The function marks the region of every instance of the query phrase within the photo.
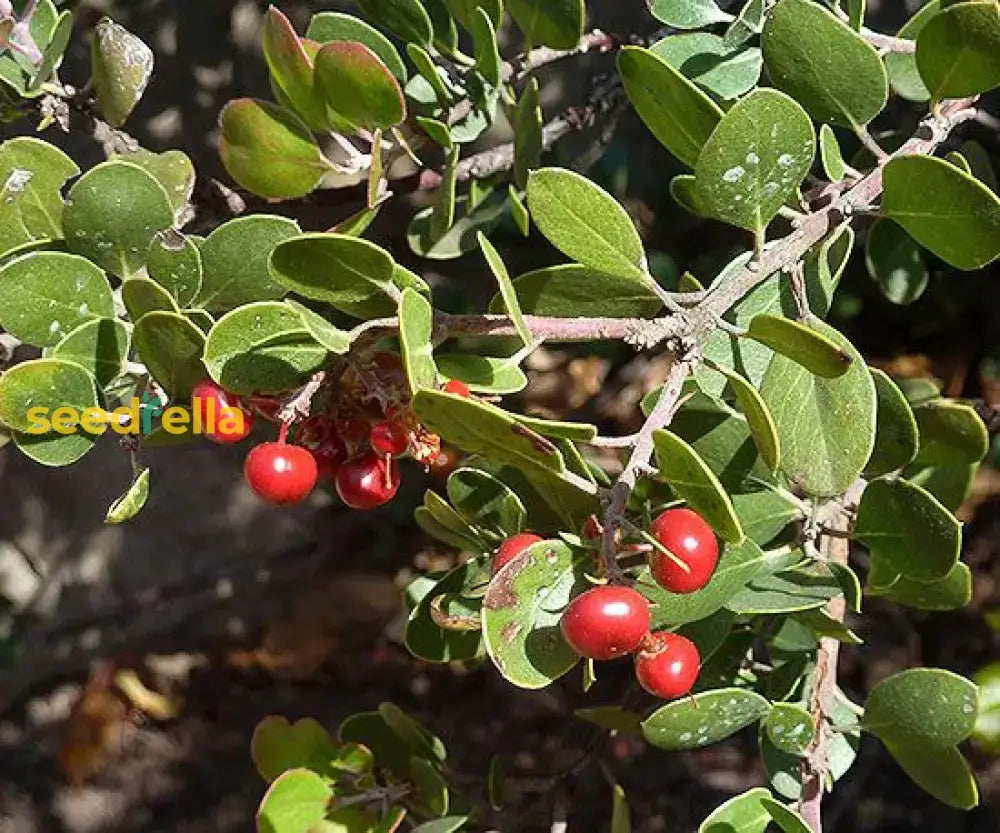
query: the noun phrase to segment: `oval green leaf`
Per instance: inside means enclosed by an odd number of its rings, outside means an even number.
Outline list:
[[[626,46],[619,53],[618,66],[627,95],[642,120],[658,140],[680,161],[689,167],[694,168],[704,145],[724,115],[716,104],[690,80],[655,53],[637,46]]]
[[[82,324],[66,336],[52,351],[52,357],[75,362],[89,371],[95,378],[99,388],[103,389],[122,373],[129,349],[130,341],[129,331],[124,322],[111,318],[98,318]]]
[[[759,314],[752,319],[746,336],[767,346],[776,352],[791,359],[812,373],[825,378],[835,378],[843,376],[851,367],[852,359],[847,351],[821,332],[807,325],[782,316]]]
[[[315,77],[330,110],[351,125],[368,129],[389,128],[398,125],[406,117],[406,108],[402,90],[396,78],[375,52],[362,43],[354,42],[334,41],[323,46],[315,58]]]
[[[777,90],[757,89],[741,100],[728,111],[706,142],[695,166],[697,206],[719,219],[757,233],[762,233],[786,200],[794,194],[812,165],[816,143],[814,126],[803,108],[791,98]]]
[[[133,337],[139,356],[151,373],[173,399],[184,401],[188,399],[195,384],[205,377],[205,369],[201,359],[206,339],[201,330],[185,317],[175,312],[163,311],[153,311],[145,315],[136,322]]]
[[[920,76],[933,99],[956,98],[978,95],[1000,85],[1000,9],[994,1],[951,3],[928,19],[917,36],[916,63]]]
[[[764,60],[770,77],[775,86],[792,96],[817,120],[852,127],[865,126],[882,111],[888,99],[888,80],[885,67],[877,51],[857,32],[841,21],[827,8],[810,0],[781,0],[768,16],[762,35]]]
[[[865,475],[869,478],[881,476],[909,465],[917,454],[919,443],[917,424],[914,414],[901,390],[884,371],[876,368],[869,368],[875,384],[877,401],[876,434],[874,449],[865,469]]]
[[[753,692],[734,688],[723,688],[698,694],[666,705],[653,712],[642,724],[643,735],[651,745],[670,751],[693,750],[719,742],[764,717],[770,709],[770,703],[763,697]]]

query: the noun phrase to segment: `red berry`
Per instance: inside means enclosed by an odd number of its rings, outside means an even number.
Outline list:
[[[663,587],[672,592],[681,594],[694,592],[705,586],[710,580],[718,562],[718,542],[712,529],[702,517],[690,509],[681,507],[667,510],[659,515],[651,524],[651,531],[661,545],[669,551],[674,557],[655,550],[648,557],[653,578]]]
[[[491,569],[491,573],[495,574],[527,548],[532,545],[545,539],[536,534],[529,532],[522,532],[514,535],[506,539],[497,550],[493,558]]]
[[[196,384],[192,392],[192,405],[201,423],[204,435],[209,440],[218,444],[232,444],[240,442],[251,433],[254,421],[253,413],[242,408],[237,397],[229,393],[209,379],[203,379]]]
[[[245,460],[244,473],[247,483],[258,496],[272,503],[283,505],[298,503],[310,494],[317,481],[317,465],[311,451],[300,446],[272,442],[259,445],[252,449]]]
[[[649,631],[650,615],[648,602],[641,594],[628,586],[604,585],[586,591],[572,600],[561,618],[561,629],[569,645],[581,656],[601,660],[609,660],[635,651]]]
[[[444,387],[445,392],[465,398],[469,398],[471,396],[471,392],[467,384],[457,379],[452,379],[447,382]]]
[[[347,456],[342,444],[335,437],[322,442],[311,451],[317,465],[317,475],[319,480],[333,480]]]
[[[389,420],[382,420],[372,425],[370,431],[370,443],[373,450],[382,454],[387,454],[391,456],[400,456],[406,452],[409,446],[409,432],[402,424]]]
[[[335,481],[337,491],[342,501],[351,508],[362,510],[375,508],[389,502],[397,493],[401,480],[398,466],[393,459],[371,452],[361,457],[344,463],[337,473]]]
[[[697,647],[688,639],[680,635],[668,632],[650,633],[635,656],[635,667],[637,679],[644,689],[655,696],[667,699],[677,698],[689,694],[696,681],[699,673],[700,657]]]

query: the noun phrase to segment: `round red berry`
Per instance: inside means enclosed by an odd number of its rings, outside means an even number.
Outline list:
[[[689,694],[699,675],[700,656],[697,648],[688,638],[667,631],[648,634],[635,656],[635,667],[637,679],[647,692],[665,699],[673,699]]]
[[[252,432],[254,417],[253,413],[242,408],[238,397],[231,394],[209,379],[203,379],[196,384],[192,392],[192,408],[196,411],[203,429],[204,437],[217,444],[232,444],[240,442]]]
[[[371,452],[356,459],[350,460],[340,466],[335,479],[336,490],[342,501],[350,508],[362,510],[371,509],[389,502],[397,493],[401,480],[398,466],[394,459]]]
[[[712,529],[700,515],[688,508],[681,507],[669,509],[659,515],[651,524],[651,531],[657,540],[671,555],[655,550],[648,557],[653,578],[668,591],[681,594],[697,591],[708,583],[718,563],[718,542]]]
[[[252,449],[245,460],[244,469],[245,479],[253,491],[264,500],[280,505],[299,503],[309,495],[317,481],[317,464],[311,451],[300,446],[272,442],[259,445]]]
[[[470,389],[466,383],[456,379],[452,379],[447,382],[444,387],[445,392],[465,398],[468,398],[472,395]]]
[[[311,450],[317,466],[317,475],[319,480],[333,480],[347,456],[342,445],[337,438],[333,437],[322,442]]]
[[[522,532],[514,535],[506,539],[497,550],[492,560],[491,573],[495,574],[527,548],[545,539],[531,532]]]
[[[372,449],[379,453],[394,456],[400,456],[406,452],[409,446],[409,431],[400,423],[390,420],[382,420],[371,426],[369,439]]]
[[[643,596],[632,588],[605,584],[586,591],[572,600],[561,618],[562,633],[572,648],[581,656],[599,660],[609,660],[635,651],[649,631],[650,619],[649,604]]]

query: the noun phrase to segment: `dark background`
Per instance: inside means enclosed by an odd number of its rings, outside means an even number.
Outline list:
[[[410,573],[447,560],[413,525],[409,514],[428,480],[413,467],[395,504],[373,513],[345,513],[325,491],[303,506],[277,511],[249,495],[241,478],[242,449],[194,446],[149,452],[153,495],[140,517],[121,529],[101,525],[107,506],[128,486],[129,459],[107,439],[100,450],[68,470],[44,470],[8,450],[0,451],[0,588],[21,616],[25,653],[16,664],[0,669],[0,833],[201,833],[246,830],[263,789],[246,753],[252,728],[264,714],[314,715],[332,729],[345,715],[391,698],[443,736],[457,769],[482,779],[490,754],[502,753],[514,775],[537,777],[571,768],[594,740],[590,730],[570,716],[572,707],[611,701],[629,687],[625,663],[604,668],[597,689],[585,699],[575,675],[542,693],[511,689],[490,669],[433,668],[413,661],[394,639],[400,587]],[[150,43],[158,57],[155,78],[128,128],[150,149],[183,148],[203,175],[224,177],[215,149],[217,112],[231,97],[269,94],[258,34],[265,3],[212,0],[80,4],[78,25],[85,30],[107,12]],[[953,395],[994,397],[993,356],[998,347],[995,269],[963,276],[932,262],[932,289],[911,308],[897,308],[883,300],[866,274],[859,247],[844,280],[833,317],[868,357],[904,375],[935,374]],[[974,604],[964,612],[932,615],[909,613],[871,603],[857,628],[867,645],[844,652],[843,685],[858,701],[879,678],[910,664],[939,665],[970,675],[998,653],[998,642],[980,613],[998,605],[996,544],[1000,530],[995,473],[986,468],[966,509],[966,558],[977,574]],[[621,198],[641,229],[664,281],[687,268],[706,281],[745,242],[722,225],[695,221],[670,201],[666,187],[677,166],[628,112],[590,174]],[[690,831],[722,800],[763,780],[751,735],[695,753],[671,756],[625,740],[599,750],[630,796],[635,831]],[[997,831],[1000,762],[972,749],[985,807],[967,815],[946,809],[912,786],[875,740],[866,738],[858,764],[826,804],[830,831]],[[620,432],[634,427],[636,400],[664,369],[662,359],[604,345],[546,350],[536,357],[524,403],[563,415],[582,414]],[[106,721],[67,720],[96,658],[140,660],[161,689],[186,698],[180,717],[164,724],[113,713]],[[549,830],[556,803],[569,807],[569,830],[584,833],[608,829],[611,796],[598,764],[592,762],[574,778],[534,784],[495,825],[507,832]],[[432,283],[438,300],[453,311],[481,309],[493,282],[476,254],[443,265],[417,261],[407,249],[404,230],[421,197],[407,196],[384,210],[370,234]],[[588,56],[552,66],[541,73],[546,118],[585,99],[596,75],[613,69],[608,57]],[[591,0],[591,23],[615,34],[650,33],[654,23],[639,0]],[[559,258],[543,240],[502,227],[493,238],[515,274]],[[292,211],[306,229],[325,229],[360,206],[353,193]],[[869,26],[892,32],[916,3],[869,3]],[[63,144],[84,168],[102,159],[96,144],[49,129],[43,138]],[[562,142],[550,159],[568,165],[593,148],[596,131],[585,131]],[[87,42],[79,31],[62,77],[79,84],[87,78]],[[90,751],[93,774],[82,784],[68,783],[80,764],[58,756],[62,747]],[[879,122],[911,130],[921,113],[897,102]],[[302,29],[311,11],[339,7],[330,3],[278,3]],[[977,137],[996,155],[998,136],[971,124],[961,138]],[[502,126],[482,142],[485,147],[506,139]]]

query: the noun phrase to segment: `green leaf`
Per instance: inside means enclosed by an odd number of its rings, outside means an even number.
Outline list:
[[[769,543],[790,523],[801,516],[800,509],[777,493],[767,490],[730,495],[734,506],[746,536],[762,547]]]
[[[976,743],[994,755],[1000,742],[1000,663],[994,662],[980,669],[974,676],[974,681],[980,688],[980,706],[972,736]]]
[[[900,575],[888,590],[878,592],[876,595],[882,595],[890,601],[903,606],[919,610],[937,611],[958,610],[968,605],[972,597],[972,573],[966,565],[959,561],[943,579],[930,583],[915,581]]]
[[[736,398],[737,406],[746,418],[747,424],[759,453],[769,468],[775,471],[780,465],[780,442],[775,424],[765,403],[757,390],[739,374],[720,365],[714,367],[724,375]]]
[[[545,437],[564,439],[583,442],[589,442],[597,436],[597,429],[594,425],[583,423],[548,420],[541,418],[518,414],[517,419],[524,425]]]
[[[159,153],[142,150],[120,155],[121,159],[139,166],[159,182],[167,194],[174,211],[175,219],[180,223],[188,209],[196,179],[196,174],[192,161],[185,153],[175,150]]]
[[[761,32],[763,24],[766,8],[765,0],[746,0],[743,5],[736,19],[727,27],[724,38],[726,44],[734,48],[742,45]]]
[[[171,229],[156,233],[152,241],[147,256],[146,268],[149,277],[169,292],[178,305],[185,306],[194,300],[201,288],[203,276],[202,254],[193,240]]]
[[[455,196],[458,166],[461,150],[459,146],[453,146],[450,150],[446,152],[441,182],[436,191],[428,226],[428,231],[432,240],[436,242],[442,238],[454,224],[455,216]]]
[[[146,314],[136,322],[133,336],[136,349],[151,374],[174,400],[188,400],[195,384],[205,376],[202,354],[205,344],[205,338],[201,330],[185,317],[175,312],[155,311]]]
[[[637,46],[626,46],[619,51],[618,66],[626,93],[639,116],[656,138],[680,161],[689,167],[694,168],[703,147],[724,115],[714,102],[694,84],[662,58],[650,51]]]
[[[306,833],[324,823],[329,805],[335,797],[332,788],[321,776],[307,769],[294,769],[286,772],[272,782],[263,798],[256,815],[257,833]]]
[[[476,68],[486,81],[495,87],[501,84],[501,58],[498,50],[496,30],[489,14],[483,8],[476,8],[473,12],[471,29],[473,37]]]
[[[271,199],[294,199],[305,195],[314,190],[331,167],[306,125],[295,115],[274,104],[254,99],[243,98],[230,101],[223,109],[220,116],[219,154],[225,168],[238,184],[257,195]]]
[[[919,445],[919,438],[914,414],[902,392],[887,374],[876,368],[869,368],[875,384],[877,402],[876,435],[874,448],[865,469],[865,474],[868,478],[877,477],[907,466],[916,456]]]
[[[115,159],[96,166],[86,173],[70,188],[63,216],[63,223],[67,244],[72,251],[88,258],[106,270],[123,278],[131,276],[144,266],[151,241],[157,232],[173,225],[174,213],[168,194],[157,180],[138,165]]]
[[[897,740],[884,740],[887,749],[913,781],[938,800],[957,809],[970,810],[979,804],[978,790],[973,774],[967,762],[955,746],[929,749],[926,745],[901,738]]]
[[[497,251],[485,236],[479,231],[477,238],[486,260],[498,283],[501,297],[506,310],[525,345],[531,344],[533,340],[531,333],[525,323],[516,292],[502,259]]]
[[[928,19],[917,36],[916,63],[920,76],[933,99],[958,98],[980,94],[1000,85],[1000,11],[994,1],[952,3]]]
[[[735,99],[751,90],[759,80],[763,63],[761,51],[755,47],[730,46],[721,36],[705,32],[667,36],[650,47],[651,51],[705,90],[725,100]]]
[[[906,156],[892,159],[884,169],[883,214],[897,222],[919,243],[955,268],[966,270],[980,269],[1000,255],[1000,199],[982,183],[941,159],[924,156]]]
[[[330,110],[351,125],[368,129],[389,128],[399,124],[406,118],[406,107],[402,90],[396,78],[375,52],[362,43],[354,42],[334,41],[323,46],[315,58],[315,77]]]
[[[86,369],[74,362],[55,358],[43,358],[21,362],[0,374],[0,422],[19,432],[31,433],[35,438],[41,436],[36,432],[40,424],[29,411],[37,408],[46,420],[59,408],[72,407],[78,414],[87,408],[98,406],[94,380]]]
[[[919,429],[920,447],[914,462],[925,465],[953,465],[961,463],[978,463],[986,454],[989,448],[989,435],[985,425],[973,407],[959,402],[941,399],[925,403],[914,408],[913,412]]]
[[[329,11],[315,14],[312,18],[306,32],[306,38],[324,44],[333,41],[361,42],[375,53],[399,81],[404,83],[407,79],[407,71],[405,65],[391,41],[375,28],[352,15],[340,12]]]
[[[671,179],[669,186],[670,195],[679,206],[692,215],[699,217],[704,217],[708,215],[699,207],[695,189],[696,177],[692,175],[678,175]]]
[[[384,249],[364,239],[347,235],[328,233],[311,233],[297,236],[279,243],[270,255],[269,267],[273,281],[307,298],[327,303],[349,314],[365,317],[391,314],[394,309],[394,261]]]
[[[806,709],[790,703],[776,703],[771,708],[762,726],[775,747],[784,753],[802,756],[813,739],[814,725],[812,717]]]
[[[804,261],[804,279],[807,297],[812,312],[820,317],[826,317],[832,304],[833,296],[846,267],[854,246],[855,236],[853,229],[845,224],[808,252]]]
[[[50,432],[45,434],[12,433],[13,439],[16,446],[21,452],[38,464],[49,467],[62,467],[72,464],[87,454],[95,446],[96,436],[85,432],[77,432],[67,435]]]
[[[764,60],[770,77],[775,86],[792,96],[817,120],[854,128],[866,125],[882,111],[888,99],[888,80],[885,67],[876,49],[823,6],[810,0],[781,0],[768,16],[762,35]]]
[[[847,167],[842,155],[839,143],[833,130],[828,124],[823,124],[820,130],[819,139],[821,160],[825,173],[831,182],[840,182],[845,176]]]
[[[482,611],[483,633],[488,654],[503,677],[521,688],[535,689],[545,687],[572,669],[580,659],[564,639],[559,624],[563,610],[572,598],[589,587],[584,573],[591,559],[587,553],[576,553],[561,541],[550,540],[534,544],[506,565],[491,581],[484,598]]]
[[[531,314],[558,317],[653,317],[662,308],[662,303],[646,278],[613,276],[578,264],[563,264],[534,270],[519,276],[513,280],[513,289],[519,299],[522,310]],[[502,296],[498,294],[490,301],[489,312],[503,312],[505,308]]]
[[[470,660],[480,656],[483,651],[481,634],[478,630],[460,629],[446,629],[439,626],[432,617],[432,604],[443,597],[453,597],[467,589],[471,581],[482,575],[483,561],[479,559],[466,562],[440,577],[413,608],[407,621],[404,638],[407,649],[415,656],[428,662],[441,663]],[[474,607],[468,612],[473,616],[478,615],[478,608]],[[470,604],[476,604],[470,599],[463,599]],[[465,523],[456,515],[460,524]]]
[[[843,376],[851,367],[852,359],[849,353],[821,331],[788,318],[761,313],[752,319],[749,326],[747,336],[767,346],[776,352],[792,360],[817,376],[831,379]]]
[[[715,475],[694,449],[678,436],[664,429],[655,432],[653,436],[660,476],[671,486],[672,491],[707,521],[720,536],[730,543],[739,544],[744,541],[744,533],[729,497]]]
[[[660,22],[679,29],[698,29],[712,24],[729,22],[733,19],[732,15],[725,12],[716,4],[715,0],[651,0],[649,7],[650,13]]]
[[[509,359],[486,357],[468,354],[441,354],[435,357],[439,374],[447,379],[458,379],[465,382],[473,392],[502,395],[520,392],[527,386],[528,380],[522,369]]]
[[[531,78],[520,97],[513,113],[512,126],[515,134],[514,145],[514,183],[522,190],[527,184],[529,172],[539,167],[543,148],[543,118],[539,98],[539,87],[537,78]]]
[[[367,18],[390,31],[404,41],[413,41],[425,46],[430,46],[433,39],[433,30],[431,20],[419,0],[357,0],[357,4]]]
[[[768,89],[757,89],[741,100],[728,111],[706,142],[695,166],[697,205],[719,219],[760,234],[787,199],[795,193],[812,164],[815,152],[815,132],[811,121],[799,104],[781,92]]]
[[[910,482],[927,490],[947,508],[952,511],[956,511],[969,496],[978,464],[971,463],[967,464],[932,466],[924,466],[918,465],[910,466],[904,471],[904,475]]]
[[[771,817],[784,833],[811,833],[811,829],[799,813],[792,807],[787,806],[770,798],[765,797],[760,801]]]
[[[300,315],[288,305],[275,302],[261,302],[242,306],[221,317],[212,328],[204,345],[204,359],[209,375],[226,390],[239,394],[283,392],[295,388],[322,366],[328,352],[312,338],[302,323]]]
[[[104,273],[91,262],[80,256],[52,251],[39,251],[18,257],[0,268],[0,326],[13,336],[29,344],[42,347],[53,346],[82,324],[96,318],[113,318],[115,314],[110,285]]]
[[[135,478],[127,492],[116,500],[109,508],[105,520],[105,524],[119,525],[135,517],[143,508],[148,498],[150,470],[145,467]]]
[[[294,300],[288,299],[284,302],[298,313],[303,326],[316,341],[330,352],[340,355],[347,353],[352,343],[350,334],[336,327],[320,315],[304,305]]]
[[[433,310],[429,302],[413,289],[405,289],[400,299],[398,316],[401,353],[412,395],[425,388],[434,389],[437,384],[437,370],[433,356]]]
[[[522,31],[526,44],[537,45],[566,50],[575,48],[583,35],[585,16],[585,0],[507,0],[506,9]]]
[[[233,219],[216,228],[200,247],[204,272],[202,287],[194,303],[211,311],[224,311],[240,305],[257,301],[280,298],[284,293],[284,288],[271,277],[269,266],[272,251],[281,243],[299,235],[299,228],[294,221],[281,217],[262,214]]]
[[[683,700],[672,702],[654,711],[642,724],[643,733],[647,741],[654,746],[670,751],[692,750],[719,742],[764,717],[770,709],[770,702],[756,693],[736,688],[725,688],[696,694]]]
[[[638,588],[654,605],[651,611],[653,628],[695,622],[710,616],[723,608],[731,598],[762,570],[767,558],[756,543],[748,539],[740,546],[725,545],[719,563],[709,583],[701,590],[688,594],[675,594],[662,589],[652,579],[647,567],[639,574]]]
[[[330,129],[330,121],[326,109],[326,102],[317,76],[314,72],[313,62],[289,20],[279,9],[272,5],[264,15],[262,41],[264,56],[273,82],[281,92],[282,100],[287,101],[296,114],[313,130],[324,131]]]
[[[56,147],[33,137],[16,137],[0,143],[0,254],[24,245],[35,241],[61,238],[64,207],[60,189],[67,180],[79,174],[79,168],[69,157]]]
[[[789,613],[820,608],[831,599],[842,594],[841,586],[824,566],[804,568],[755,578],[726,603],[726,609],[741,615],[755,615]]]
[[[521,500],[509,487],[488,473],[473,468],[459,468],[450,475],[447,482],[447,492],[452,505],[471,525],[494,532],[505,537],[512,535],[524,529],[527,523],[527,513]]]
[[[929,282],[929,274],[920,247],[900,226],[888,219],[878,219],[869,230],[866,249],[866,267],[884,296],[893,303],[903,305],[912,303],[921,297]]]
[[[483,454],[495,460],[511,464],[526,471],[541,470],[558,475],[565,473],[564,461],[552,443],[528,428],[511,415],[489,404],[434,390],[422,389],[413,397],[412,408],[415,416],[431,430],[447,441],[470,453]]]
[[[588,267],[614,276],[633,277],[647,275],[646,258],[641,239],[628,214],[614,198],[598,186],[579,174],[561,168],[545,168],[532,171],[528,179],[527,194],[531,215],[542,234],[565,255]]]
[[[782,471],[797,485],[812,496],[832,496],[844,493],[861,473],[870,458],[874,445],[876,409],[875,385],[862,358],[844,337],[824,323],[816,321],[813,326],[841,346],[852,359],[851,367],[844,375],[834,379],[819,378],[792,360],[780,355],[774,356],[761,384],[761,394],[769,408],[778,430],[782,452]]]
[[[123,282],[121,289],[122,300],[131,320],[136,321],[148,312],[156,311],[179,312],[179,308],[170,294],[161,286],[148,278],[134,277]]]
[[[507,201],[504,195],[495,194],[474,208],[469,210],[469,199],[466,194],[456,199],[456,221],[445,235],[435,241],[430,232],[430,223],[433,208],[426,208],[414,216],[407,231],[407,240],[412,251],[419,256],[434,260],[447,260],[457,258],[477,247],[477,232],[487,233],[500,223],[507,208]]]
[[[66,336],[52,351],[52,357],[74,362],[82,366],[95,377],[99,388],[103,389],[122,373],[129,349],[130,341],[130,333],[124,322],[111,318],[98,318],[82,324]]]
[[[993,168],[989,154],[981,143],[971,140],[963,143],[959,150],[961,155],[966,159],[971,169],[971,173],[996,193],[998,189],[998,182],[996,173]]]
[[[869,483],[864,492],[858,510],[853,537],[869,549],[873,563],[880,562],[888,569],[918,581],[932,582],[942,579],[950,572],[958,561],[961,544],[961,525],[947,509],[925,490],[904,480],[877,479]]]
[[[413,797],[422,815],[440,816],[447,812],[449,803],[448,787],[442,776],[430,762],[420,756],[412,756],[411,761],[411,779],[416,793]]]
[[[919,74],[915,54],[891,52],[885,55],[884,59],[892,88],[900,97],[912,101],[927,101],[931,96]],[[940,0],[929,0],[898,30],[897,37],[907,40],[916,40],[921,31],[928,21],[940,11],[941,5]]]
[[[29,94],[44,90],[44,83],[51,80],[54,72],[61,64],[73,33],[73,14],[68,10],[62,12],[50,30],[47,44],[41,42],[37,43],[42,50],[42,60],[29,84]],[[37,6],[31,23],[44,16]],[[42,5],[52,5],[47,2]],[[29,30],[33,27],[29,23]]]
[[[333,777],[332,761],[337,757],[337,749],[327,730],[313,718],[303,718],[292,724],[283,716],[267,716],[256,726],[251,742],[251,757],[258,772],[265,781],[273,782],[288,770],[301,768],[329,777]]]
[[[117,128],[123,124],[140,100],[152,75],[154,64],[154,55],[151,49],[139,38],[105,16],[96,26],[92,43],[91,60],[92,82],[98,105],[105,121],[112,127]]]

